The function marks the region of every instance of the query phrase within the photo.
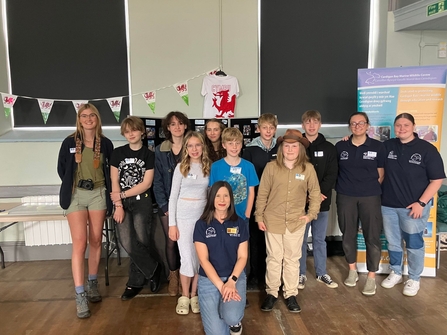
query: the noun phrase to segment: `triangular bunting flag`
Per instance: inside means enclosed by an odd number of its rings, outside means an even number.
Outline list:
[[[142,94],[146,102],[154,114],[155,114],[155,107],[156,95],[156,91],[150,91]]]
[[[186,80],[185,82],[181,83],[174,84],[174,87],[177,92],[188,106],[189,106],[188,89],[188,84]]]
[[[118,123],[119,123],[120,116],[121,110],[122,101],[122,97],[117,97],[113,98],[108,98],[107,100],[110,107]]]
[[[44,99],[37,99],[41,112],[45,124],[46,124],[50,113],[53,105],[54,104],[54,100]]]
[[[78,112],[80,107],[84,104],[87,104],[88,102],[88,100],[73,100],[72,102],[75,109],[76,113]]]
[[[18,96],[4,93],[1,93],[4,107],[5,116],[8,117],[9,117],[11,110],[11,109],[16,101]]]
[[[212,75],[216,74],[216,73],[219,69],[220,68],[216,68],[207,72],[207,75]]]

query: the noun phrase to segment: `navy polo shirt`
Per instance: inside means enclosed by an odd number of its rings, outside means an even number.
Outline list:
[[[349,140],[336,143],[337,157],[339,166],[337,183],[335,188],[338,193],[349,196],[358,197],[375,196],[381,194],[381,186],[378,180],[379,177],[377,169],[384,167],[385,159],[385,151],[383,143],[367,137],[366,142],[358,147],[352,144],[352,135]]]
[[[193,237],[193,242],[200,242],[206,244],[208,251],[208,257],[210,262],[220,277],[227,277],[231,275],[237,260],[239,244],[243,242],[248,241],[249,237],[248,226],[246,222],[239,217],[237,221],[225,221],[221,224],[218,220],[214,219],[208,225],[203,219],[196,222]],[[206,277],[206,274],[200,265],[199,274]]]
[[[417,201],[426,189],[431,180],[444,179],[445,175],[443,161],[437,149],[432,144],[418,138],[415,133],[415,139],[410,142],[404,144],[398,139],[390,139],[384,143],[386,149],[385,174],[385,178],[382,187],[383,191],[382,196],[382,205],[394,208],[405,208],[409,205]]]

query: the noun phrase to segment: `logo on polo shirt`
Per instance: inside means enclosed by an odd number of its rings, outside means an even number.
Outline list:
[[[393,151],[394,150],[390,151],[387,158],[390,159],[397,160],[397,155],[393,153],[395,152]]]
[[[228,236],[236,237],[240,237],[239,231],[239,227],[233,227],[231,228],[227,228],[227,233],[230,235]]]
[[[363,153],[363,159],[370,160],[374,160],[377,156],[377,152],[372,151],[368,151]]]
[[[211,238],[216,237],[216,232],[214,228],[212,227],[208,227],[206,230],[206,238]]]
[[[348,152],[346,151],[342,151],[340,154],[340,160],[348,160],[349,156]]]
[[[420,165],[421,164],[422,158],[421,154],[417,153],[413,154],[410,158],[409,163],[414,164]]]

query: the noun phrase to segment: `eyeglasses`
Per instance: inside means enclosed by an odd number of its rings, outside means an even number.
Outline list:
[[[185,147],[187,147],[187,149],[200,148],[202,147],[202,144],[189,144]]]
[[[359,121],[361,122],[350,122],[350,126],[354,128],[358,126],[361,127],[365,126],[368,123],[364,121]]]
[[[96,114],[92,113],[90,114],[82,114],[81,113],[80,118],[84,119],[91,118],[96,118]]]

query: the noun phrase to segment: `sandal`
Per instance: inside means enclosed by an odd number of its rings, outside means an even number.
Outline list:
[[[196,314],[200,313],[200,310],[198,296],[195,296],[190,299],[191,311]]]
[[[180,315],[187,315],[189,312],[190,299],[188,297],[182,296],[178,299],[178,302],[176,308],[176,313]]]

